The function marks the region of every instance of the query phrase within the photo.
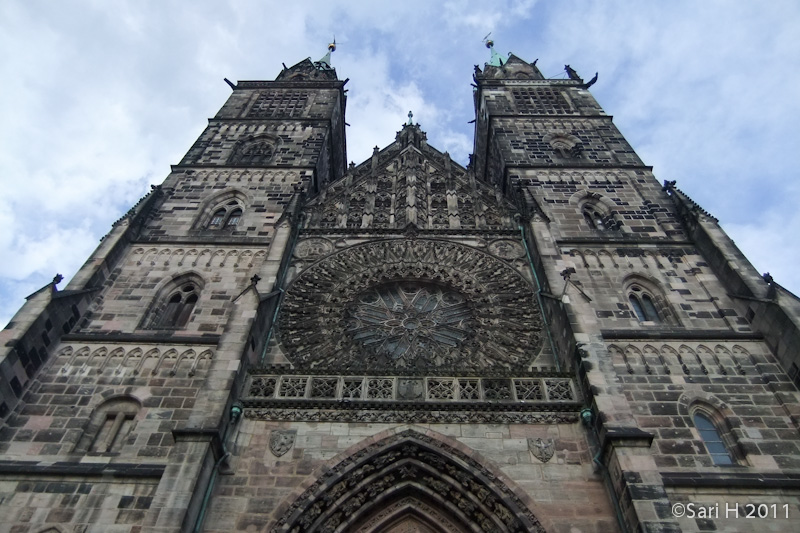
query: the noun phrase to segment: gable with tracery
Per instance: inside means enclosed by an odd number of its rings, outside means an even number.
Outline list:
[[[512,214],[513,207],[497,193],[474,179],[468,171],[450,159],[448,153],[442,153],[427,145],[424,133],[415,125],[406,125],[393,144],[381,151],[376,150],[371,159],[350,169],[349,174],[309,203],[309,215],[306,228],[329,229],[373,229],[378,230],[401,229],[411,226],[421,230],[476,230],[515,229]]]

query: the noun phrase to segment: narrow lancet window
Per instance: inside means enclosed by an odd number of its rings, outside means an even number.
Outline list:
[[[694,425],[698,430],[707,450],[715,465],[733,465],[734,461],[730,454],[720,433],[717,428],[710,419],[703,414],[699,413],[695,413],[693,417]]]
[[[661,318],[654,301],[651,295],[646,293],[638,286],[632,286],[629,295],[629,301],[635,315],[639,322],[661,322]]]

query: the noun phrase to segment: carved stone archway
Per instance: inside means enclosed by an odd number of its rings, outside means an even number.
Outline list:
[[[511,489],[486,468],[464,453],[431,437],[412,430],[408,430],[376,442],[354,453],[327,471],[293,503],[273,528],[273,533],[334,533],[356,531],[362,533],[395,533],[402,531],[463,533],[479,531],[502,533],[545,532],[540,522]]]
[[[393,503],[377,508],[373,514],[362,520],[360,525],[354,532],[359,533],[438,533],[442,532],[457,533],[467,532],[434,506],[414,496],[407,496],[396,499]]]

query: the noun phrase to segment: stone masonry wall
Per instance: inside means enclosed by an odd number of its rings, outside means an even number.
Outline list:
[[[94,303],[91,313],[75,332],[109,332],[172,334],[179,336],[209,334],[221,334],[227,321],[231,302],[249,284],[249,280],[258,269],[266,254],[266,250],[262,248],[223,246],[207,246],[197,247],[156,245],[152,246],[136,246],[129,250],[128,256],[112,273],[105,289]],[[160,289],[172,279],[184,274],[193,274],[203,281],[199,297],[186,327],[176,330],[150,329],[147,317],[153,307],[169,294],[160,294]]]
[[[157,479],[103,480],[85,478],[55,479],[51,476],[4,475],[0,485],[0,493],[3,499],[2,530],[11,533],[29,533],[64,531],[90,533],[125,533],[141,530],[141,524],[152,503]]]
[[[327,136],[328,122],[227,122],[212,121],[181,161],[181,165],[226,165],[237,142],[261,135],[268,135],[277,139],[274,158],[269,165],[287,167],[315,167],[320,151],[320,147]]]
[[[574,118],[556,120],[538,119],[522,121],[511,117],[494,118],[491,124],[493,141],[499,143],[508,167],[533,165],[552,166],[611,165],[641,165],[641,161],[616,128],[609,117],[588,119]],[[563,134],[577,137],[582,145],[580,155],[573,157],[560,157],[547,140],[547,134]]]
[[[153,241],[173,241],[177,239],[209,243],[220,240],[247,242],[262,245],[268,244],[273,233],[273,227],[294,192],[295,184],[307,187],[313,173],[309,170],[251,168],[245,169],[204,169],[182,168],[173,171],[164,183],[165,197],[159,208],[148,221],[142,233],[142,240]],[[243,209],[241,221],[235,228],[206,229],[203,224],[217,207],[223,206],[233,200],[238,201]]]
[[[232,462],[234,474],[220,478],[205,527],[207,532],[238,531],[268,531],[302,492],[327,470],[365,445],[408,429],[433,434],[463,451],[507,479],[514,490],[527,492],[530,508],[548,532],[557,533],[579,530],[585,532],[607,532],[616,530],[616,521],[601,479],[593,471],[590,454],[581,428],[574,424],[544,426],[468,424],[398,426],[394,424],[266,422],[245,418],[238,429]],[[296,432],[294,444],[288,452],[278,457],[269,450],[270,434],[276,430],[291,430]],[[555,439],[555,455],[546,463],[536,459],[529,450],[528,439],[536,438]]]
[[[685,233],[681,228],[671,203],[648,170],[582,169],[572,168],[557,171],[548,169],[511,169],[510,174],[512,184],[523,188],[550,220],[550,230],[556,238],[584,238],[613,240],[628,237],[641,237],[685,239]],[[599,231],[590,227],[581,213],[581,206],[590,199],[620,224],[616,231]]]

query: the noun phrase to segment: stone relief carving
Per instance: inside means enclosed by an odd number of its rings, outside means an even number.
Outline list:
[[[488,248],[490,253],[504,259],[517,259],[523,257],[525,254],[523,247],[516,241],[505,239],[499,240],[490,243]]]
[[[424,388],[423,381],[420,379],[400,379],[398,383],[398,397],[404,400],[418,400],[422,399]]]
[[[296,434],[296,430],[272,430],[270,435],[269,448],[273,455],[280,457],[287,453],[294,445]]]
[[[394,239],[368,243],[343,250],[328,257],[301,273],[287,292],[279,325],[279,335],[289,359],[299,367],[389,369],[442,367],[522,369],[532,362],[542,346],[542,324],[531,286],[516,270],[487,254],[457,243],[423,239]]]
[[[294,255],[300,259],[313,258],[329,254],[333,249],[333,245],[327,239],[317,238],[310,238],[305,240],[300,241],[295,248]]]
[[[554,441],[550,439],[545,440],[541,438],[528,438],[528,447],[534,457],[543,463],[547,463],[554,455]]]

